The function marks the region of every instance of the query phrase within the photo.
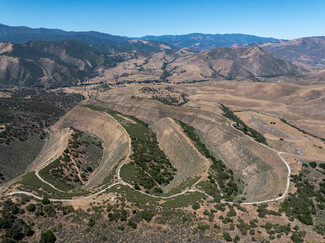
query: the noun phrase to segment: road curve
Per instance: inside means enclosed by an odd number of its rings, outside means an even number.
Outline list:
[[[55,202],[72,202],[79,201],[91,198],[96,196],[104,192],[114,186],[119,185],[124,185],[129,187],[137,191],[142,194],[155,198],[160,199],[168,199],[183,195],[189,192],[198,192],[203,194],[207,196],[208,198],[213,199],[213,197],[205,192],[197,188],[192,189],[188,189],[176,194],[169,196],[161,196],[149,194],[140,190],[136,190],[132,185],[124,181],[123,180],[120,175],[120,171],[123,165],[128,161],[131,151],[131,139],[129,135],[122,125],[123,130],[124,130],[128,137],[129,143],[129,147],[127,156],[125,158],[120,164],[117,169],[117,182],[109,185],[103,189],[97,192],[87,196],[79,198],[71,199],[57,199],[53,198],[48,200]],[[274,202],[283,199],[287,195],[290,185],[290,181],[291,169],[289,165],[281,155],[281,154],[285,154],[294,155],[289,153],[283,152],[277,152],[272,148],[264,144],[255,141],[252,137],[248,136],[252,141],[257,143],[271,150],[276,153],[286,166],[288,171],[286,187],[284,192],[281,196],[271,199],[260,201],[250,202],[236,203],[237,204],[244,205],[261,204],[261,203]],[[15,191],[10,193],[6,194],[6,196],[10,196],[18,194],[24,194],[28,196],[31,196],[37,199],[41,200],[42,198],[32,193],[24,191]],[[37,170],[35,173],[38,178],[43,182],[47,184],[53,188],[59,191],[56,187],[48,182],[41,178]],[[238,130],[232,125],[234,124],[230,119],[226,118],[231,124],[232,128]],[[223,203],[235,204],[234,202],[230,202],[222,200],[220,201]],[[200,179],[195,183],[195,187],[200,180]]]

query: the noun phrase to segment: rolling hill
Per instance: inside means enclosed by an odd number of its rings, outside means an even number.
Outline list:
[[[103,66],[112,67],[118,62],[125,59],[119,55],[109,56],[94,48],[82,43],[74,41],[45,42],[41,41],[30,41],[23,44],[0,43],[0,84],[5,85],[36,87],[47,87],[52,88],[62,86],[67,86],[72,85],[94,76],[96,68]]]
[[[178,83],[187,82],[195,82],[205,80],[232,80],[238,78],[247,78],[257,82],[259,77],[275,77],[285,75],[292,75],[299,74],[304,70],[289,62],[279,58],[269,53],[258,47],[227,47],[208,50],[197,53],[182,51],[171,54],[165,52],[155,53],[149,58],[140,55],[120,63],[111,69],[99,70],[100,75],[94,79],[98,81],[107,81],[113,83],[145,82],[150,81],[165,81]]]
[[[110,50],[111,54],[107,54],[100,49],[75,41],[29,41],[23,44],[16,44],[5,42],[0,43],[0,84],[14,86],[40,87],[53,88],[79,84],[90,79],[95,83],[102,82],[106,83],[131,82],[154,80],[169,82],[189,82],[200,80],[206,80],[248,78],[256,81],[258,77],[270,77],[299,74],[302,70],[289,62],[272,55],[258,47],[231,47],[208,50],[197,53],[179,49],[161,43],[141,40],[133,40],[126,42],[119,42],[120,50]]]
[[[325,69],[325,39],[324,35],[319,37],[312,37],[302,38],[286,41],[288,40],[280,40],[275,42],[265,43],[258,45],[265,50],[279,57],[294,63],[298,63],[307,66],[311,66],[320,69]]]

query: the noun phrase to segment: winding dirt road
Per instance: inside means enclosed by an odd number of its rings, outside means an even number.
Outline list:
[[[168,199],[172,198],[192,192],[198,192],[203,194],[207,196],[208,198],[213,199],[213,197],[201,190],[194,187],[199,183],[201,179],[198,180],[191,189],[188,189],[176,194],[169,196],[160,196],[149,194],[140,190],[136,190],[132,185],[124,181],[123,180],[120,175],[120,171],[122,167],[125,163],[129,161],[129,157],[131,152],[131,139],[129,135],[122,125],[123,130],[127,135],[129,143],[128,153],[125,158],[120,164],[117,169],[117,182],[109,185],[103,189],[97,192],[87,196],[79,198],[71,199],[59,199],[53,198],[48,200],[55,202],[74,202],[88,199],[96,196],[117,185],[122,185],[127,186],[137,191],[142,194],[155,198],[160,199]],[[289,165],[281,155],[282,154],[294,155],[289,153],[283,152],[277,152],[272,148],[266,145],[259,143],[252,138],[248,136],[252,141],[257,143],[271,150],[276,153],[286,166],[288,171],[287,177],[287,181],[285,190],[281,196],[271,199],[260,201],[238,203],[241,205],[247,205],[258,204],[277,201],[283,199],[287,195],[289,188],[290,184],[290,180],[291,170]],[[10,196],[18,194],[24,194],[28,196],[31,196],[37,199],[41,200],[43,198],[32,193],[24,191],[13,191],[5,195]],[[35,171],[35,173],[38,178],[43,182],[47,184],[56,190],[61,191],[54,186],[50,183],[44,180],[39,174],[39,170]],[[222,203],[234,204],[234,202],[230,202],[221,200]],[[227,118],[230,123],[232,128],[238,130],[233,127],[233,122]]]

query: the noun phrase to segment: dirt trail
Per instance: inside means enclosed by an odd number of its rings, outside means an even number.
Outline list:
[[[102,161],[97,169],[92,175],[86,185],[86,188],[91,188],[101,183],[105,177],[107,172],[114,166],[116,162],[122,159],[128,151],[128,136],[124,128],[112,117],[106,113],[94,111],[84,107],[77,107],[69,112],[51,127],[50,134],[51,134],[41,152],[32,164],[28,168],[26,172],[34,170],[37,177],[43,182],[55,189],[61,191],[53,185],[46,181],[39,175],[39,171],[51,163],[62,154],[67,147],[70,136],[72,132],[70,126],[98,137],[102,140],[102,145],[104,149]]]
[[[106,187],[100,191],[88,196],[74,199],[49,199],[52,201],[70,202],[88,199],[96,196],[108,189],[114,186],[119,185],[124,185],[134,189],[133,186],[128,183],[124,182],[120,176],[120,170],[123,165],[128,161],[131,149],[131,141],[129,135],[126,133],[128,142],[128,150],[126,158],[122,162],[119,166],[117,170],[117,175],[118,181]],[[289,189],[290,183],[290,178],[291,170],[289,165],[286,161],[280,154],[290,154],[283,152],[278,152],[271,148],[266,145],[258,143],[250,137],[248,137],[251,141],[260,145],[277,154],[277,155],[285,165],[288,171],[286,181],[286,186],[285,190],[281,196],[274,198],[266,200],[260,200],[252,202],[242,203],[242,205],[257,204],[267,202],[272,202],[283,199],[287,194]],[[160,196],[152,195],[142,191],[136,190],[139,192],[146,195],[154,198],[167,199],[179,196],[189,192],[199,192],[205,194],[209,198],[213,198],[203,191],[196,188],[191,188],[179,193],[169,196]],[[29,192],[19,191],[15,191],[17,192],[12,192],[7,194],[7,196],[18,194],[23,194],[27,195],[32,196],[38,199],[42,199],[36,195]],[[194,184],[197,185],[198,181]],[[126,132],[124,128],[121,128]],[[236,130],[233,126],[232,128]],[[233,203],[231,202],[227,202],[228,203]],[[225,203],[226,201],[222,201]]]
[[[89,179],[85,187],[89,189],[94,187],[101,183],[106,176],[106,172],[110,170],[115,164],[115,163],[123,158],[127,152],[128,146],[128,141],[127,136],[120,123],[116,121],[113,117],[106,113],[95,111],[85,107],[76,107],[68,113],[53,126],[53,131],[60,131],[72,127],[92,135],[98,137],[102,140],[103,152],[103,157],[98,167]],[[54,136],[57,133],[53,133]]]
[[[132,115],[145,122],[151,125],[163,118],[168,117],[184,122],[199,130],[206,142],[217,155],[241,178],[245,181],[246,187],[246,196],[247,200],[256,201],[263,200],[266,198],[274,198],[285,189],[286,183],[286,167],[277,154],[259,145],[253,141],[247,136],[237,129],[231,129],[231,123],[223,116],[219,113],[191,107],[176,107],[168,106],[158,102],[144,99],[131,99],[126,96],[112,96],[105,97],[105,102],[100,102],[92,101],[96,105],[103,106],[120,112],[124,114]]]
[[[77,165],[77,164],[74,159],[75,158],[71,158],[72,161],[75,167],[78,174],[79,181],[80,180],[83,184],[84,181],[82,180],[81,173],[78,166]]]

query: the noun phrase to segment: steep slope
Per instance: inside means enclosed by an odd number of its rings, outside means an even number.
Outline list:
[[[325,67],[325,36],[319,37],[311,37],[296,39],[288,41],[282,40],[275,42],[261,44],[260,47],[269,52],[279,57],[291,62],[304,64],[312,66],[317,68],[324,69]]]
[[[152,36],[147,36],[141,37],[141,39],[148,40],[152,40],[156,41],[165,42],[171,45],[174,45],[180,48],[186,47],[196,51],[200,51],[210,49],[224,47],[238,46],[246,44],[252,42],[261,41],[265,41],[269,42],[272,41],[276,41],[276,39],[272,38],[259,37],[254,35],[234,34],[213,34],[191,33],[193,34],[179,35],[174,35]]]
[[[103,182],[104,178],[107,176],[107,172],[128,153],[128,137],[120,124],[110,116],[107,114],[91,110],[84,107],[76,107],[59,120],[55,125],[51,127],[51,136],[46,143],[44,148],[35,160],[27,169],[29,171],[41,168],[50,163],[63,153],[67,146],[71,127],[96,136],[100,138],[104,149],[103,156],[98,168],[94,171],[86,185],[86,188],[91,188],[98,185]]]
[[[184,133],[181,127],[173,119],[165,117],[159,120],[152,125],[153,130],[157,133],[157,139],[161,148],[166,154],[175,168],[178,169],[174,179],[168,185],[164,187],[164,191],[168,191],[171,189],[192,178],[199,177],[209,168],[209,161],[199,153],[188,137]]]
[[[264,51],[260,48],[256,47],[249,48],[239,47],[234,47],[230,48],[224,48],[216,49],[202,53],[208,56],[215,60],[230,60],[233,62],[231,68],[228,73],[229,77],[240,75],[245,75],[249,73],[253,74],[255,76],[277,76],[291,74],[295,74],[299,72],[296,67],[290,63],[274,56]]]
[[[48,87],[56,87],[72,85],[81,82],[85,79],[94,76],[94,72],[98,67],[102,65],[110,67],[114,66],[118,62],[124,59],[119,56],[111,56],[105,55],[100,51],[85,44],[74,41],[46,42],[37,41],[30,41],[23,44],[0,43],[0,84],[9,85],[29,86]]]
[[[196,109],[180,107],[170,107],[157,102],[144,99],[130,99],[124,96],[106,96],[104,102],[94,102],[95,105],[100,105],[120,112],[125,114],[132,115],[151,125],[162,118],[168,117],[176,119],[188,124],[199,130],[206,142],[230,168],[231,168],[246,182],[246,194],[245,196],[248,201],[263,200],[274,197],[284,190],[286,184],[287,170],[285,166],[276,153],[253,141],[242,133],[231,127],[228,121],[223,117],[218,114]]]
[[[255,81],[262,77],[275,77],[285,75],[293,75],[301,73],[304,69],[297,67],[289,62],[272,55],[258,47],[228,47],[209,50],[195,53],[182,49],[176,52],[172,53],[165,50],[161,52],[153,54],[149,57],[141,55],[135,55],[114,67],[109,69],[100,68],[99,72],[100,76],[94,78],[93,82],[125,83],[140,82],[158,82],[165,81],[178,83],[183,82],[193,82],[211,80],[227,80],[248,78]]]
[[[170,70],[173,74],[172,76],[180,80],[188,80],[192,77],[196,77],[196,80],[216,78],[228,79],[232,79],[240,77],[246,77],[254,79],[257,77],[268,77],[286,75],[298,74],[301,70],[291,63],[270,54],[258,47],[227,47],[204,51],[200,53],[181,56],[170,65]]]

